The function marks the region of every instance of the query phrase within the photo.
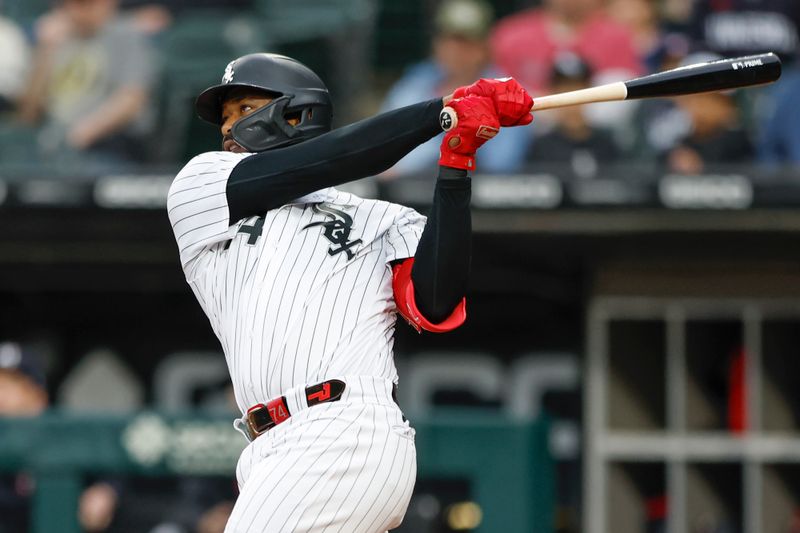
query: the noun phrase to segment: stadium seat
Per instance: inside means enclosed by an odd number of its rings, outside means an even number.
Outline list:
[[[4,167],[31,164],[35,164],[38,158],[37,153],[37,132],[34,128],[13,123],[9,122],[0,122],[0,161]]]
[[[374,8],[373,3],[367,0],[306,0],[299,2],[288,0],[256,0],[255,7],[266,25],[273,33],[277,41],[284,43],[314,39],[345,31],[351,25],[366,19]]]
[[[219,131],[195,118],[193,104],[197,94],[207,87],[218,83],[226,65],[232,58],[267,48],[269,39],[261,30],[256,19],[240,12],[232,17],[229,13],[203,10],[182,15],[160,40],[160,49],[162,54],[163,70],[159,91],[159,104],[158,137],[152,148],[152,159],[156,162],[183,162],[197,153],[217,148],[219,144]]]
[[[53,5],[53,0],[4,0],[0,12],[18,23],[28,32],[32,32],[33,24],[36,19],[50,9]]]
[[[108,349],[96,349],[87,353],[65,378],[58,390],[58,406],[66,410],[88,413],[127,413],[141,408],[144,402],[144,388],[138,376],[134,374],[118,353]]]

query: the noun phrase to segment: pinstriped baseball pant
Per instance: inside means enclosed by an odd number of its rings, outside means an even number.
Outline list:
[[[407,508],[416,478],[416,456],[414,434],[388,391],[384,396],[382,388],[377,395],[366,398],[347,395],[337,402],[321,404],[299,412],[258,438],[245,449],[237,467],[240,494],[226,528],[226,533],[266,533],[307,532],[378,533],[399,526]]]

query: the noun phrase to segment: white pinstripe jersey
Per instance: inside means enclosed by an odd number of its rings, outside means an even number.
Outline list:
[[[281,207],[230,225],[225,185],[234,166],[249,153],[208,152],[195,157],[178,173],[169,191],[168,210],[186,278],[220,340],[230,372],[237,402],[243,412],[250,406],[277,397],[292,386],[314,383],[337,376],[357,375],[397,380],[392,351],[396,312],[392,289],[391,261],[414,256],[426,219],[410,208],[382,201],[365,199],[330,188],[313,193]]]

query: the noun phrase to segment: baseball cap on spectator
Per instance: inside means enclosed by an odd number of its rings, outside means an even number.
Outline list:
[[[551,84],[568,81],[577,81],[587,83],[591,80],[592,72],[588,64],[578,55],[572,52],[565,51],[558,53],[554,59],[551,74]]]
[[[7,341],[5,342],[0,342],[0,372],[5,371],[16,372],[25,376],[38,386],[45,388],[46,384],[44,371],[36,355],[29,350],[24,348],[20,343]]]
[[[435,29],[438,34],[458,36],[473,39],[483,39],[487,37],[492,26],[494,15],[492,7],[486,2],[482,0],[444,0],[437,11],[435,18]]]

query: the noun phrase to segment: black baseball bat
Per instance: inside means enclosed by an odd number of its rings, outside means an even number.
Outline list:
[[[590,103],[658,97],[667,97],[745,87],[770,83],[775,81],[781,76],[781,61],[773,52],[756,55],[724,59],[685,66],[621,82],[617,82],[584,89],[534,98],[533,111]]]

